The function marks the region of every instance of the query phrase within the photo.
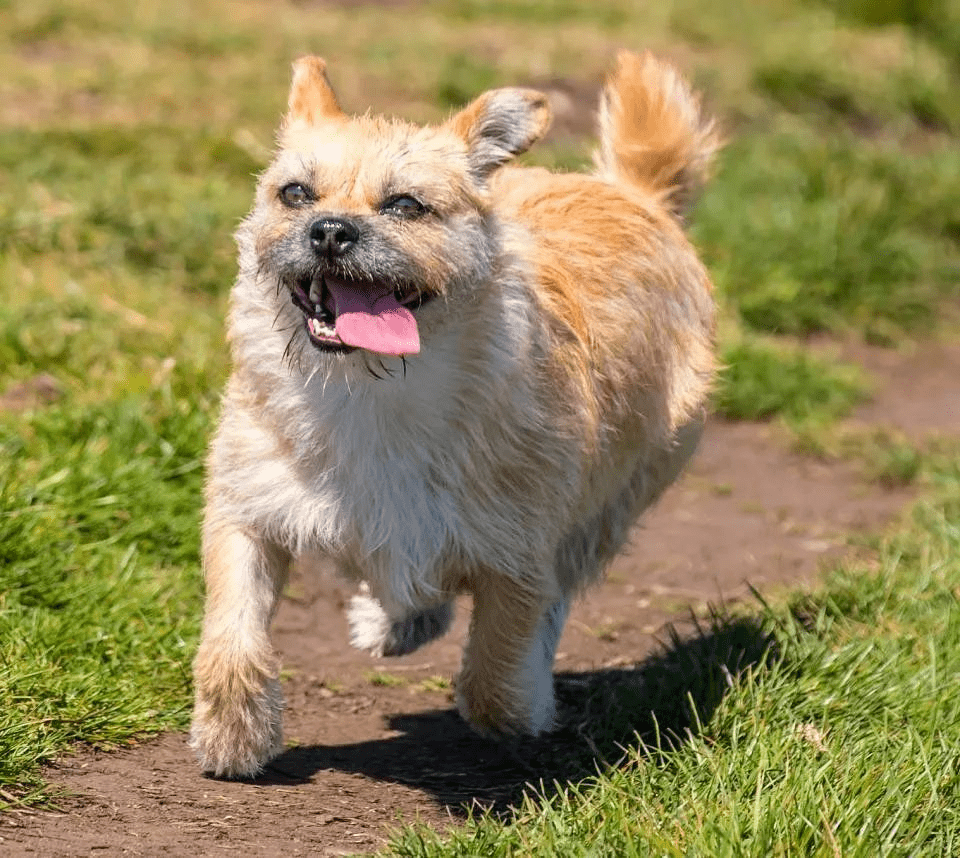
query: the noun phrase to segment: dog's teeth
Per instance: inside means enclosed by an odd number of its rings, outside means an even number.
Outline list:
[[[323,338],[330,338],[335,336],[336,334],[335,328],[326,325],[316,318],[308,318],[308,326],[311,333],[315,336]]]

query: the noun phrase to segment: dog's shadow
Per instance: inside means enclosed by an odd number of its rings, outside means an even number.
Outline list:
[[[269,766],[258,783],[288,784],[309,781],[317,771],[333,769],[406,785],[431,794],[454,813],[465,814],[471,805],[480,805],[497,813],[509,812],[531,789],[548,795],[560,786],[581,780],[624,760],[641,739],[647,746],[677,745],[706,722],[729,688],[746,669],[766,665],[774,656],[772,639],[759,620],[748,618],[733,619],[715,615],[707,628],[698,626],[690,636],[671,631],[669,640],[658,653],[632,667],[556,675],[556,688],[559,707],[559,728],[546,737],[505,744],[492,743],[475,735],[452,709],[393,716],[388,725],[401,735],[354,744],[333,746],[301,746],[286,751]]]

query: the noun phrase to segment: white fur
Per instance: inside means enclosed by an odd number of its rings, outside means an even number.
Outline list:
[[[519,281],[505,281],[502,293],[489,295],[485,311],[501,317],[498,342],[489,343],[483,364],[464,366],[459,349],[471,317],[451,313],[444,328],[427,335],[422,354],[408,358],[405,373],[400,359],[383,359],[389,373],[373,383],[357,355],[311,377],[279,362],[286,336],[270,329],[277,309],[266,301],[252,313],[250,296],[242,295],[245,312],[232,318],[232,340],[241,341],[248,365],[256,366],[271,394],[268,405],[295,444],[295,457],[283,456],[277,437],[253,415],[223,424],[212,446],[212,470],[223,470],[242,491],[219,494],[215,501],[217,510],[228,519],[268,535],[295,555],[311,549],[330,555],[351,578],[359,564],[376,598],[393,617],[442,600],[447,594],[451,550],[460,564],[490,566],[524,577],[534,556],[541,564],[550,552],[552,511],[532,501],[561,498],[575,487],[576,470],[560,471],[560,439],[542,456],[556,460],[552,492],[548,487],[549,473],[532,497],[489,497],[478,491],[477,451],[488,449],[491,465],[510,455],[510,445],[529,442],[525,427],[540,423],[538,404],[525,376],[534,339],[531,327],[532,299]],[[486,410],[504,410],[516,422],[491,427],[468,416]],[[517,544],[530,545],[527,558],[516,556]],[[270,294],[270,284],[257,283],[260,294]],[[310,478],[304,479],[303,462],[311,463]]]
[[[350,642],[352,646],[378,656],[383,655],[389,639],[392,622],[378,601],[369,594],[369,589],[364,585],[365,592],[358,593],[350,599],[347,613],[350,632]]]
[[[537,630],[523,661],[518,682],[519,687],[529,689],[530,704],[527,721],[530,732],[535,735],[549,730],[554,726],[555,709],[554,687],[552,669],[557,647],[569,612],[569,600],[563,599],[556,602],[545,612],[537,626]]]
[[[283,700],[278,677],[279,665],[269,644],[269,626],[284,579],[283,556],[262,542],[237,531],[232,531],[218,542],[218,564],[225,574],[220,584],[223,596],[205,616],[203,640],[194,666],[198,692],[190,740],[204,770],[222,777],[254,776],[266,760],[278,753],[282,746],[281,716]],[[231,693],[227,696],[206,690],[208,685],[217,688],[216,678],[224,673],[231,675]]]
[[[358,594],[351,598],[348,609],[348,620],[350,631],[350,643],[356,648],[367,651],[376,656],[397,656],[411,653],[426,643],[446,633],[452,620],[453,612],[452,603],[445,603],[396,619],[391,618],[376,599],[369,594],[369,587],[363,583]]]

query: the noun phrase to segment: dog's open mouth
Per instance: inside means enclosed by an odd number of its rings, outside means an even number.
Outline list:
[[[420,348],[419,333],[414,312],[430,297],[415,289],[398,289],[380,282],[345,279],[328,274],[318,274],[295,282],[291,289],[292,302],[304,313],[307,333],[312,344],[320,350],[344,353],[360,348],[381,354],[399,356],[419,353]]]

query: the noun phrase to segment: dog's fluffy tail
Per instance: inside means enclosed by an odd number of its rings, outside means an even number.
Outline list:
[[[632,183],[659,198],[680,217],[694,199],[707,177],[712,158],[720,143],[712,121],[703,117],[698,99],[673,67],[647,53],[641,56],[623,50],[618,56],[618,67],[608,80],[601,97],[599,113],[600,147],[595,156],[598,172],[611,181]]]

